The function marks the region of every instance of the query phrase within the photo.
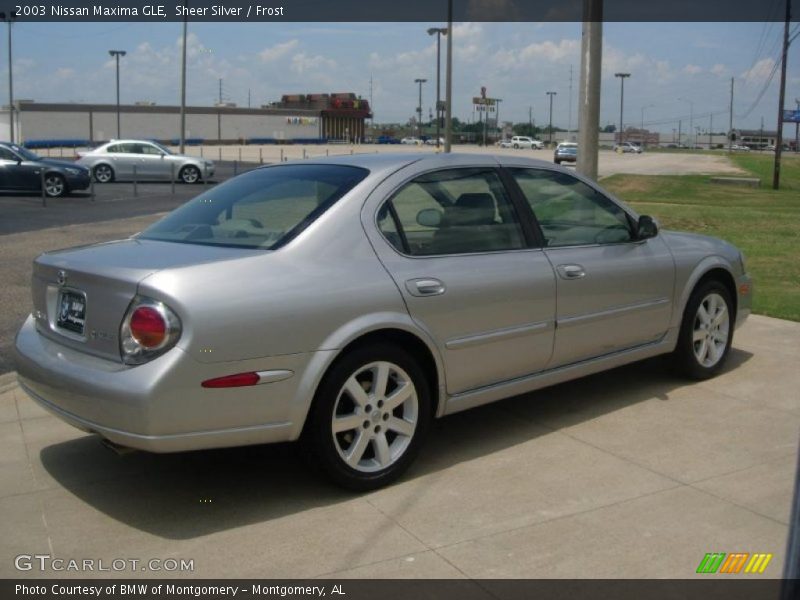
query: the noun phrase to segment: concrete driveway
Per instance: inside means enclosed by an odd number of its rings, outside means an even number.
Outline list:
[[[359,497],[329,486],[310,470],[294,446],[257,447],[177,455],[113,455],[93,437],[84,435],[42,411],[18,389],[10,373],[0,380],[0,577],[89,576],[93,573],[15,571],[14,556],[40,553],[66,559],[193,559],[195,571],[166,573],[126,569],[109,575],[193,577],[542,578],[692,578],[706,552],[759,552],[775,554],[765,573],[747,578],[781,576],[800,423],[800,324],[755,316],[737,333],[728,371],[710,382],[692,383],[671,376],[659,358],[449,417],[437,424],[418,462],[399,484]]]

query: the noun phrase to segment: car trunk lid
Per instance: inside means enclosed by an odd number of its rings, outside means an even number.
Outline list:
[[[32,284],[34,316],[40,333],[67,346],[104,358],[120,361],[119,338],[120,325],[141,281],[150,275],[163,269],[236,258],[263,251],[246,250],[133,239],[124,240],[45,253],[34,261]]]

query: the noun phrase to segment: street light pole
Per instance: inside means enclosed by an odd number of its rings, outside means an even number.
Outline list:
[[[619,142],[621,145],[624,141],[624,129],[623,118],[624,96],[624,80],[632,75],[629,73],[621,73],[615,73],[615,77],[620,78],[621,84],[620,111]]]
[[[418,129],[418,138],[421,138],[422,132],[422,84],[428,81],[423,78],[418,78],[414,80],[419,86],[419,96],[417,112],[418,114],[418,121],[417,125]]]
[[[116,59],[116,110],[117,132],[117,138],[121,139],[120,112],[120,78],[119,73],[120,57],[127,55],[125,50],[109,50],[109,55]]]
[[[553,127],[552,123],[553,101],[553,97],[558,93],[554,91],[549,91],[545,93],[549,96],[549,131],[548,144],[552,147]]]
[[[441,111],[440,110],[440,45],[441,35],[447,35],[448,29],[446,28],[429,28],[427,31],[428,35],[437,35],[437,46],[436,91],[436,147],[439,148],[440,142]]]
[[[15,18],[13,12],[5,13],[0,11],[0,20],[6,21],[8,26],[8,76],[9,98],[9,142],[15,143],[15,113],[13,95],[13,72],[12,49],[12,23]]]

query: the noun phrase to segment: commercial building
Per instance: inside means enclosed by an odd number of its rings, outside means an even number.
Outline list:
[[[369,104],[352,93],[338,94],[284,95],[280,101],[257,108],[243,108],[228,104],[210,107],[186,106],[186,138],[189,143],[313,143],[329,141],[359,142],[364,137],[364,121],[371,116]],[[111,104],[45,103],[22,101],[14,104],[15,139],[30,145],[91,145],[117,138],[141,138],[173,143],[179,138],[180,110],[179,106],[161,106],[147,102],[119,106],[121,131],[117,132],[117,105]],[[7,105],[0,113],[0,139],[9,140],[9,111]]]

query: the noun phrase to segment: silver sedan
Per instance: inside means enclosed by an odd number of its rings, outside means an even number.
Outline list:
[[[98,434],[115,445],[161,452],[298,440],[308,443],[324,471],[339,484],[361,490],[384,485],[399,476],[414,459],[434,418],[661,354],[669,354],[684,373],[699,380],[716,375],[726,361],[736,327],[751,313],[752,285],[741,253],[731,244],[709,237],[660,230],[652,218],[637,213],[594,183],[546,162],[516,157],[386,154],[287,163],[256,169],[207,191],[131,239],[43,254],[34,261],[33,312],[15,339],[20,386],[39,404],[80,429]]]
[[[155,142],[143,140],[113,140],[87,152],[79,152],[78,164],[90,168],[96,181],[103,183],[137,179],[141,181],[158,180],[177,180],[187,183],[197,183],[214,176],[214,162],[200,158],[172,153],[169,149]]]

